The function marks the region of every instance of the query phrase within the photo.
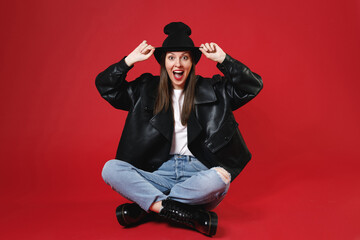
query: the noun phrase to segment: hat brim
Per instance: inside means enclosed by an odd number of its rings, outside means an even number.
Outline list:
[[[197,64],[201,57],[202,53],[199,49],[198,47],[157,47],[159,48],[155,48],[154,55],[156,59],[159,64],[161,63],[161,57],[163,53],[174,51],[174,52],[179,51],[191,51],[194,59],[192,60],[196,63],[194,64]]]

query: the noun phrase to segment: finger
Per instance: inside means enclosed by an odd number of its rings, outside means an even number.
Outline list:
[[[216,50],[211,42],[210,44],[209,42],[209,49],[211,52],[212,53],[216,52]]]
[[[148,44],[146,48],[149,49],[155,48],[151,45],[149,44]]]
[[[211,51],[215,53],[217,50],[215,44],[216,46],[216,44],[212,42],[208,45],[210,45]]]
[[[209,50],[209,45],[210,44],[206,43],[204,44],[204,48],[205,48],[208,53],[210,49]]]
[[[145,43],[140,50],[140,53],[144,53],[143,54],[147,51],[147,47],[150,46],[146,43]]]
[[[212,53],[212,50],[209,43],[206,43],[205,45],[210,53],[211,51]]]
[[[206,44],[208,44],[206,43],[204,44],[202,44],[202,48],[207,52],[209,52],[209,50]]]
[[[149,59],[154,52],[155,50],[155,48],[151,48],[146,52],[147,53],[143,55],[143,59]]]
[[[144,54],[146,54],[146,55],[150,53],[152,53],[150,52],[156,49],[152,46],[150,45],[149,45],[144,49]]]
[[[144,50],[146,47],[150,45],[151,44],[147,44],[149,43],[145,40],[141,43],[141,46],[140,51]]]
[[[140,53],[142,54],[146,54],[145,55],[149,52],[149,49],[147,45],[144,49],[142,49]]]
[[[217,52],[221,53],[225,52],[223,50],[218,44],[214,43],[214,47],[215,46]]]
[[[145,40],[143,41],[138,45],[136,49],[140,51],[146,43],[148,41]]]
[[[209,55],[210,54],[206,51],[205,47],[200,47],[199,49],[207,58]]]
[[[148,54],[149,56],[150,54],[150,56],[154,53],[155,49],[153,46]]]
[[[210,46],[213,52],[216,52],[216,44],[212,42],[211,41]]]
[[[201,44],[199,48],[200,51],[204,53],[205,49],[204,48],[204,44]]]
[[[146,48],[146,54],[151,54],[149,55],[153,54],[151,53],[155,51],[155,47],[154,47],[150,45]]]

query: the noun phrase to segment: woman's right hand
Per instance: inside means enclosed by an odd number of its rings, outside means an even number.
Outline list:
[[[141,44],[132,51],[125,59],[126,64],[130,67],[131,66],[137,62],[143,61],[148,59],[153,53],[155,50],[156,49],[152,46],[148,44],[146,40],[144,40]]]

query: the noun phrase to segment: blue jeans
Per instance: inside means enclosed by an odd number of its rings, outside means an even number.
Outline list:
[[[148,172],[137,168],[126,162],[115,159],[105,163],[102,173],[103,180],[122,196],[138,204],[143,210],[148,211],[153,202],[161,201],[168,198],[184,203],[194,205],[202,205],[209,210],[215,208],[222,200],[225,196],[229,188],[230,183],[223,180],[215,168],[209,169],[194,157],[181,155],[171,155],[169,160],[163,163],[158,170],[152,172]]]

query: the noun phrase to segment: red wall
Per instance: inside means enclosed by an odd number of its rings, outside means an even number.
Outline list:
[[[98,73],[130,52],[144,39],[154,46],[160,46],[165,37],[162,31],[165,24],[171,21],[183,21],[193,29],[192,37],[196,45],[212,41],[217,43],[228,53],[248,66],[263,77],[264,88],[257,98],[235,113],[242,132],[253,155],[251,163],[233,184],[229,202],[239,197],[239,203],[262,199],[287,188],[295,190],[286,198],[278,198],[278,202],[310,198],[335,201],[329,208],[345,201],[348,206],[346,211],[336,209],[336,217],[344,219],[352,226],[352,219],[359,216],[359,191],[355,190],[359,185],[359,129],[360,115],[359,106],[360,2],[355,0],[339,1],[294,0],[252,1],[129,1],[79,1],[18,1],[1,2],[0,15],[1,34],[0,43],[0,109],[0,150],[1,154],[0,179],[3,200],[24,199],[80,200],[85,198],[94,200],[115,198],[115,194],[103,182],[100,175],[103,164],[114,156],[127,112],[115,110],[99,96],[94,84],[94,79]],[[138,64],[128,75],[130,80],[147,71],[157,74],[159,67],[154,58]],[[203,57],[198,65],[197,74],[208,76],[219,73],[214,63]],[[311,211],[321,215],[321,210],[315,207]],[[325,220],[336,226],[335,220]]]

